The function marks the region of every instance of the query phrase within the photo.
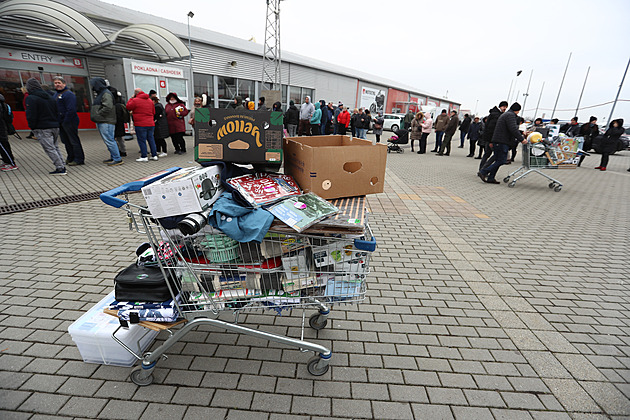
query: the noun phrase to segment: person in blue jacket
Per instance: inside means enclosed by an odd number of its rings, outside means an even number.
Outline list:
[[[53,81],[55,90],[54,97],[57,103],[59,126],[59,132],[61,140],[65,147],[67,154],[67,158],[65,163],[69,166],[84,165],[85,156],[78,133],[79,119],[76,106],[76,95],[67,87],[67,83],[62,76],[54,76]]]
[[[321,105],[318,101],[314,104],[315,106],[315,110],[310,120],[312,135],[320,135],[321,120],[322,116]]]

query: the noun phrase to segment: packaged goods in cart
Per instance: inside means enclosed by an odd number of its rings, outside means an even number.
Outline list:
[[[302,194],[298,184],[289,175],[265,174],[254,174],[252,175],[244,175],[239,177],[228,179],[228,184],[235,188],[244,199],[254,207],[271,204],[284,198]]]
[[[352,230],[362,231],[365,227],[367,219],[366,200],[366,196],[358,196],[354,197],[347,197],[330,200],[328,200],[332,205],[339,209],[339,213],[324,219],[318,222],[319,226],[334,227],[340,227]]]
[[[280,220],[298,232],[301,232],[315,224],[321,220],[338,213],[339,211],[334,205],[312,193],[308,193],[299,196],[287,198],[266,208],[267,210]]]
[[[199,167],[183,168],[169,176],[142,188],[142,192],[152,216],[158,218],[194,213],[199,213],[209,208],[219,197],[225,188],[221,185],[220,168],[215,165],[206,167]]]

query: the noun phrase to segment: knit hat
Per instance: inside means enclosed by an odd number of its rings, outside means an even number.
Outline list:
[[[501,101],[499,104],[499,108],[504,106],[506,107],[508,106],[508,102],[506,101]]]
[[[31,92],[39,89],[42,89],[41,83],[35,78],[29,78],[26,83],[26,88],[29,93],[33,93]]]
[[[592,115],[589,119],[589,122],[597,121],[597,117],[593,116]]]
[[[510,106],[510,110],[516,112],[521,110],[521,106],[517,101]]]

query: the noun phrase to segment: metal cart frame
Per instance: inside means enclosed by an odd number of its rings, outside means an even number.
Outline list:
[[[276,269],[274,278],[282,278],[286,290],[287,278],[296,278],[296,282],[290,282],[296,289],[291,292],[284,292],[281,298],[273,297],[242,298],[244,288],[226,290],[226,295],[239,297],[219,299],[219,290],[208,291],[209,285],[203,274],[211,272],[214,284],[232,273],[247,281],[256,276],[260,285],[261,273],[273,272],[259,265],[225,260],[225,253],[216,254],[215,247],[205,251],[215,258],[215,262],[203,256],[191,259],[190,244],[207,244],[209,238],[217,238],[223,241],[232,240],[221,233],[212,230],[176,239],[153,218],[147,208],[129,202],[127,193],[136,191],[180,169],[173,167],[140,180],[129,183],[102,194],[101,199],[107,204],[126,211],[130,230],[146,234],[160,269],[165,278],[179,314],[185,322],[178,322],[170,325],[183,324],[178,330],[172,331],[169,324],[158,329],[168,331],[169,337],[164,343],[151,352],[139,354],[116,337],[117,330],[112,334],[112,338],[142,363],[131,371],[130,379],[139,386],[150,385],[153,381],[152,373],[158,362],[170,348],[189,332],[202,324],[220,329],[261,338],[305,351],[312,351],[316,354],[306,363],[309,374],[320,376],[328,371],[332,353],[327,347],[304,340],[305,308],[318,310],[307,320],[310,327],[317,330],[325,328],[330,308],[335,304],[357,303],[365,299],[365,277],[369,272],[369,255],[377,246],[371,231],[366,224],[367,237],[348,239],[299,234],[284,230],[272,234],[267,243],[277,247],[284,246],[286,241],[333,246],[340,250],[344,244],[346,255],[358,255],[361,259],[361,273],[357,272],[349,256],[335,268],[317,266],[313,258],[314,252],[307,257],[287,257],[300,262],[291,272],[281,273]],[[237,324],[239,312],[273,308],[279,313],[283,310],[302,309],[302,333],[300,339],[274,334]],[[329,294],[327,286],[312,285],[303,286],[304,277],[313,278],[323,276],[329,279],[351,278],[355,287],[342,298]],[[234,323],[217,319],[223,311],[233,311]],[[334,290],[342,281],[328,280]],[[163,253],[165,243],[169,248],[169,258]],[[177,301],[177,297],[187,296],[182,303]],[[191,290],[197,290],[194,296],[197,300],[193,301]],[[188,240],[185,247],[181,245],[184,240]],[[125,200],[116,197],[123,194]],[[348,269],[349,263],[354,268]]]

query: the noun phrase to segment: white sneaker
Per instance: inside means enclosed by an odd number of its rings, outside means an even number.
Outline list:
[[[148,157],[141,157],[135,160],[138,162],[148,162]]]
[[[158,159],[158,156],[153,156],[148,159],[155,161],[159,160]]]
[[[162,158],[167,156],[167,153],[163,152],[157,155],[159,156],[157,157]]]

